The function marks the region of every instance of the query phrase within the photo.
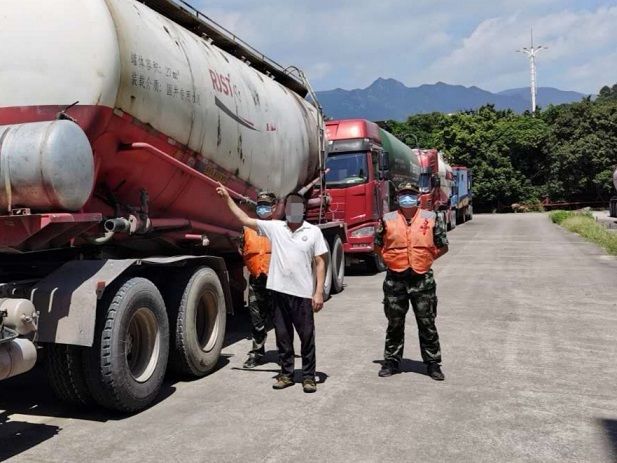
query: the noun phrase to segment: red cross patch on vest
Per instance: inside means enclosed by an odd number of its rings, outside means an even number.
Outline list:
[[[429,224],[427,219],[424,219],[424,221],[421,227],[420,228],[422,231],[423,235],[427,235],[426,234],[429,228]]]

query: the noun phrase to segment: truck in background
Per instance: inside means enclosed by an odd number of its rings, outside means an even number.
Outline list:
[[[360,119],[326,121],[327,151],[325,185],[329,197],[331,216],[328,220],[343,220],[347,227],[347,237],[344,248],[347,264],[363,261],[371,271],[381,271],[385,268],[382,261],[375,252],[374,239],[380,218],[395,206],[394,185],[405,180],[419,182],[420,168],[418,158],[412,149],[373,122]]]
[[[418,157],[421,167],[420,184],[420,206],[424,209],[431,210],[443,215],[444,220],[450,230],[455,219],[453,210],[450,206],[451,202],[452,189],[454,182],[454,178],[452,168],[445,160],[443,153],[435,149],[413,149]]]
[[[463,223],[473,218],[472,189],[472,175],[471,170],[464,166],[452,166],[453,180],[452,193],[450,205],[453,216],[453,220],[450,228],[454,228],[458,224]]]
[[[233,309],[232,287],[243,282],[241,261],[234,238],[240,235],[239,224],[220,202],[215,190],[220,181],[247,212],[254,215],[253,202],[259,190],[269,190],[281,198],[323,177],[325,152],[323,116],[305,97],[311,90],[301,72],[290,73],[186,4],[175,0],[65,0],[62,8],[47,0],[13,1],[3,3],[0,61],[7,64],[0,78],[0,381],[33,368],[38,350],[45,349],[49,382],[60,399],[77,405],[94,404],[124,412],[144,409],[158,396],[167,367],[186,377],[201,377],[215,369],[225,337],[226,314]],[[316,219],[332,249],[341,249],[346,238],[344,222],[327,220],[328,206],[318,194]],[[283,203],[275,211],[275,218],[284,217]]]

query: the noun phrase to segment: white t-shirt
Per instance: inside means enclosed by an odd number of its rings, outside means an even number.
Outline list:
[[[304,221],[296,231],[292,232],[285,221],[277,220],[256,220],[260,232],[269,238],[272,247],[272,251],[266,288],[271,290],[303,298],[312,298],[314,290],[313,261],[314,257],[328,252],[324,238],[319,228]]]

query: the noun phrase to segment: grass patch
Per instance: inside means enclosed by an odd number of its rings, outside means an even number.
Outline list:
[[[549,213],[549,216],[553,223],[560,224],[566,219],[572,217],[575,213],[571,211],[561,210],[556,210]]]
[[[617,255],[617,233],[609,231],[606,227],[596,222],[593,216],[590,212],[579,212],[558,210],[550,212],[549,216],[552,221],[568,230],[578,234],[603,248],[611,255]]]

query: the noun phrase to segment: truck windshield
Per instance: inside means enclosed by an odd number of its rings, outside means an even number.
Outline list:
[[[420,175],[419,184],[420,192],[425,193],[426,193],[430,192],[431,188],[431,174],[429,173],[423,173]]]
[[[368,178],[367,157],[367,152],[351,152],[353,153],[329,154],[327,159],[326,166],[329,170],[326,175],[326,184],[331,186],[336,185],[342,186],[360,184],[367,182]]]

